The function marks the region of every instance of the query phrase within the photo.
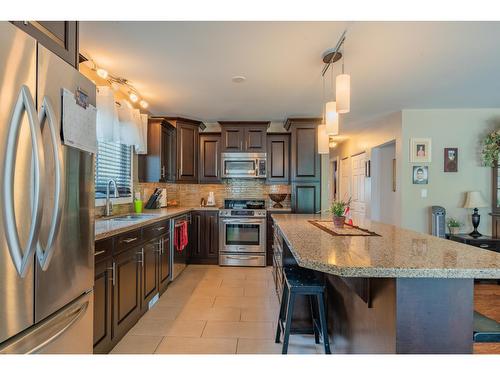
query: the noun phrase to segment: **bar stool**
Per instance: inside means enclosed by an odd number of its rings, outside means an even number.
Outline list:
[[[282,354],[287,354],[289,341],[289,337],[291,333],[291,325],[296,295],[304,295],[308,296],[311,310],[315,343],[320,344],[320,333],[323,337],[324,350],[326,354],[331,354],[329,342],[326,318],[325,297],[324,299],[325,288],[324,284],[317,278],[313,271],[298,267],[284,267],[283,272],[285,281],[284,283],[275,342],[280,344],[281,332],[283,332],[283,341]],[[314,296],[317,303],[317,308],[319,315],[319,322],[316,316],[313,301]]]

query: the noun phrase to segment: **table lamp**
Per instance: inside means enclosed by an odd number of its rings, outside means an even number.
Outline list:
[[[473,208],[472,220],[472,224],[474,229],[469,235],[474,238],[482,236],[477,230],[480,222],[480,216],[478,213],[478,207],[487,207],[489,206],[482,196],[479,191],[470,191],[466,192],[466,196],[465,201],[463,208]]]

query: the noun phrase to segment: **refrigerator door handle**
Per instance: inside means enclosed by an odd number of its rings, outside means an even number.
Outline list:
[[[42,270],[46,271],[49,265],[55,248],[54,243],[57,238],[59,230],[64,202],[62,198],[64,195],[64,171],[62,146],[57,129],[56,117],[51,103],[49,98],[45,95],[39,115],[39,122],[41,130],[47,121],[53,150],[55,187],[54,192],[54,200],[51,217],[52,219],[49,229],[47,241],[44,249],[40,239],[38,239],[36,249],[37,257]]]
[[[0,185],[1,193],[0,195],[4,205],[2,212],[5,229],[5,235],[12,261],[20,277],[24,278],[27,274],[35,251],[41,224],[43,205],[43,193],[45,170],[44,154],[41,131],[38,121],[36,109],[29,89],[26,85],[22,85],[10,121],[5,152],[5,160],[3,174],[3,180]],[[24,250],[22,249],[16,224],[14,204],[14,182],[15,162],[18,145],[18,141],[24,112],[26,112],[28,120],[31,136],[33,177],[33,195],[31,201],[31,220],[29,234]]]

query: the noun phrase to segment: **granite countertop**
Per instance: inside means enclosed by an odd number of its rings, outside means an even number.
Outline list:
[[[97,241],[103,239],[131,230],[145,226],[166,219],[189,212],[197,210],[215,211],[220,209],[217,207],[199,207],[173,207],[148,210],[144,210],[143,213],[149,215],[146,217],[131,221],[119,221],[111,220],[115,217],[110,217],[100,218],[95,220],[95,240]],[[114,216],[116,217],[126,216],[126,214]]]
[[[300,215],[280,214],[273,217],[294,257],[300,266],[323,272],[346,277],[386,277],[395,278],[400,277],[423,278],[479,278],[500,279],[500,253],[482,249],[385,224],[367,220],[359,226],[377,233],[381,236],[334,236],[312,225],[308,220],[314,219],[331,220],[331,218],[319,215]]]

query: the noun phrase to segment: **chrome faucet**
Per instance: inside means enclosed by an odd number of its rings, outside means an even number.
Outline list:
[[[105,216],[109,216],[112,215],[112,203],[110,197],[110,184],[113,184],[114,190],[114,198],[118,198],[119,197],[117,185],[115,180],[114,179],[110,179],[107,183],[106,188],[106,201]]]

